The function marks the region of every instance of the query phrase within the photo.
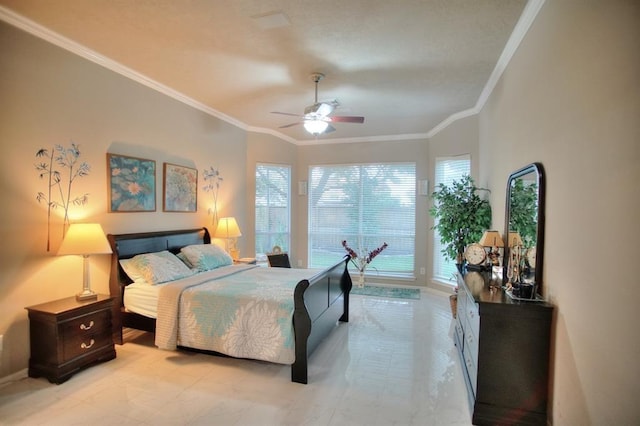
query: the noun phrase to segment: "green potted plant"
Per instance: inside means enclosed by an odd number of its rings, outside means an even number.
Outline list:
[[[480,197],[479,192],[489,192],[489,189],[477,188],[472,177],[465,175],[458,181],[454,181],[448,186],[441,183],[432,194],[434,203],[429,212],[435,219],[435,225],[431,228],[437,230],[440,236],[441,242],[444,246],[442,253],[449,259],[454,261],[460,266],[463,262],[463,254],[466,246],[471,243],[479,241],[484,231],[491,226],[491,209],[489,201]]]

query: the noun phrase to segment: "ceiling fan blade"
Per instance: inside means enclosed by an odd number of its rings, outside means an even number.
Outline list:
[[[298,125],[301,123],[299,122],[294,122],[296,123],[291,123],[286,125],[280,126],[278,127],[281,128],[287,128],[292,127],[296,125]]]
[[[328,121],[333,122],[357,123],[364,123],[364,117],[354,116],[330,116],[332,117],[327,117]]]
[[[303,117],[302,115],[293,113],[282,112],[274,111],[273,111],[270,113],[277,114],[291,116],[299,117]]]

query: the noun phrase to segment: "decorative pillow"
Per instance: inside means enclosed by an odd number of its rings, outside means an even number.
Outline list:
[[[197,271],[208,271],[223,266],[232,265],[233,263],[232,257],[215,244],[204,244],[200,245],[192,245],[184,247],[180,250]]]
[[[137,255],[130,259],[119,261],[127,275],[135,282],[145,282],[152,285],[183,278],[191,275],[195,272],[189,269],[183,262],[170,252],[166,251],[150,253]]]
[[[176,254],[176,257],[182,261],[188,268],[192,269],[194,268],[187,258],[184,253],[180,252]]]

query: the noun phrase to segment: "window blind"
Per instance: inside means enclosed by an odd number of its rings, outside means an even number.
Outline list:
[[[452,157],[440,157],[436,158],[435,171],[435,187],[437,188],[440,184],[451,185],[454,180],[458,181],[465,175],[470,175],[470,167],[471,165],[470,154]],[[446,258],[442,251],[444,246],[440,241],[440,234],[434,229],[434,263],[433,272],[434,278],[444,281],[448,281],[455,276],[456,270],[455,262]]]
[[[256,234],[255,249],[257,258],[263,258],[265,254],[271,252],[273,247],[277,245],[284,251],[289,251],[290,243],[290,166],[259,164],[256,167],[255,221]]]
[[[390,164],[366,164],[315,166],[310,167],[309,178],[308,263],[311,268],[329,266],[346,254],[341,244],[344,239],[361,257],[387,242],[388,246],[368,267],[367,272],[394,275],[413,274],[415,261],[415,215],[416,193],[415,163],[394,163]]]

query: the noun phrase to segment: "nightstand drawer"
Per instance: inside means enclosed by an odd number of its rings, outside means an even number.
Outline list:
[[[107,310],[102,310],[67,321],[63,325],[63,333],[66,339],[67,336],[86,336],[101,332],[110,329],[111,325],[110,318],[110,312]]]
[[[63,346],[63,362],[66,362],[75,358],[94,352],[107,346],[113,345],[112,341],[111,330],[104,330],[98,334],[94,333],[85,336],[77,335],[65,335]]]

